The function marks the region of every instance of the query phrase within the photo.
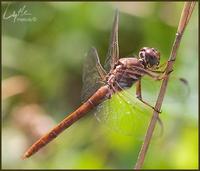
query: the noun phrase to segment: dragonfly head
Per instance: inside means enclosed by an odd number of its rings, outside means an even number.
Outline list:
[[[154,48],[144,47],[140,50],[139,54],[139,58],[143,61],[144,65],[148,68],[153,68],[153,69],[157,68],[157,67],[160,63],[160,53]]]

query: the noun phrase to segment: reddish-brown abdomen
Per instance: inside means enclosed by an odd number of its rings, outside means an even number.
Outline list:
[[[101,100],[105,97],[109,90],[108,86],[103,86],[83,104],[75,111],[68,116],[61,122],[56,126],[48,133],[42,137],[31,146],[25,153],[23,157],[23,159],[27,158],[34,154],[35,153],[55,138],[63,131],[70,126],[79,119],[86,114],[94,107],[98,104],[99,104]]]

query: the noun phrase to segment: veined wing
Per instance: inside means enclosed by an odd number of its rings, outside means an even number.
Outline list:
[[[118,10],[116,10],[115,15],[113,26],[110,38],[110,42],[109,47],[106,58],[104,66],[105,70],[108,72],[113,68],[115,63],[118,61],[119,57],[119,53],[118,36],[118,28],[119,18],[119,14]]]
[[[179,104],[183,104],[188,98],[190,94],[190,90],[189,83],[183,78],[175,76],[174,77],[173,72],[170,77],[170,81],[169,81],[166,93],[164,100],[164,104],[171,104],[171,106]],[[151,78],[147,77],[149,76],[144,76],[141,81],[142,85],[142,95],[143,99],[149,102],[150,102],[151,105],[154,105],[157,99],[161,84],[162,81],[156,81]]]
[[[146,130],[152,113],[152,109],[145,105],[141,102],[135,97],[135,86],[133,86],[129,89],[125,90],[112,95],[111,99],[108,99],[99,105],[98,105],[96,113],[95,113],[97,120],[108,128],[118,133],[125,135],[133,136],[138,138],[143,139]]]
[[[152,114],[152,109],[144,104],[135,97],[136,88],[134,85],[130,88],[122,91],[112,95],[111,99],[106,99],[103,103],[99,105],[95,114],[98,121],[104,125],[108,128],[124,135],[130,135],[138,138],[143,139]],[[147,77],[142,79],[142,95],[143,99],[149,103],[150,105],[154,106],[157,98],[161,82],[150,79]],[[185,99],[179,96],[186,96],[188,87],[182,83],[184,80],[179,81],[178,79],[172,78],[172,82],[174,82],[174,85],[169,85],[169,89],[172,93],[172,98],[168,99],[167,97],[164,101],[166,106],[166,103],[171,102],[170,104],[171,108],[175,103],[183,104],[176,98]],[[158,126],[156,130],[155,137],[159,137],[162,132],[163,126],[158,124]],[[182,90],[186,90],[183,93]],[[161,110],[164,112],[166,110]]]
[[[81,96],[81,100],[84,101],[88,99],[95,91],[103,85],[103,80],[106,74],[106,72],[101,65],[100,62],[97,51],[93,46],[88,53],[83,66],[83,73],[82,78],[83,84]]]

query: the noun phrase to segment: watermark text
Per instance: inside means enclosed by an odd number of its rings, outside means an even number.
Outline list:
[[[13,23],[18,22],[36,22],[37,20],[37,18],[33,16],[31,12],[28,9],[26,5],[24,5],[21,7],[17,9],[12,11],[10,9],[9,11],[10,5],[9,3],[6,7],[5,11],[3,13],[3,19],[6,20],[12,21]]]

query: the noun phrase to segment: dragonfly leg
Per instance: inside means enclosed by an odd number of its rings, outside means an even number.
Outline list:
[[[138,99],[142,99],[141,85],[141,80],[140,80],[136,82],[136,96]]]
[[[165,74],[155,75],[148,73],[147,72],[148,76],[149,76],[154,79],[154,80],[159,81],[165,78]]]
[[[169,75],[172,71],[173,73],[173,69],[169,71],[165,74]]]
[[[164,63],[160,65],[157,67],[156,66],[156,70],[152,70],[148,69],[151,71],[155,73],[164,73],[166,70],[166,63],[168,62],[164,62]],[[165,68],[162,70],[157,70],[163,67],[165,64]]]
[[[167,63],[173,62],[176,60],[174,59],[170,59],[172,60],[167,60],[169,61],[165,62],[157,67],[156,69],[162,68],[165,64],[165,68],[162,70],[152,70],[148,69],[151,71],[155,73],[164,73],[166,71]],[[168,73],[167,74],[171,73],[173,70]]]
[[[159,68],[165,64],[166,65],[168,65],[166,63],[174,62],[175,60],[176,59],[173,59],[169,60],[163,64],[159,66]],[[167,66],[165,66],[165,69],[163,70],[165,73]],[[170,71],[171,74],[172,71],[174,70]]]
[[[111,89],[110,88],[106,96],[108,99],[111,99],[112,93]]]
[[[165,75],[164,73],[157,76],[151,75],[149,73],[149,76],[158,81],[162,80],[168,76],[172,71],[173,73],[173,69],[167,72],[166,73]]]
[[[136,97],[140,100],[140,101],[154,110],[159,113],[160,113],[162,112],[158,110],[147,102],[145,101],[141,98]]]
[[[106,96],[107,96],[107,97],[109,100],[112,96],[112,94],[117,92],[116,88],[113,86],[113,84],[108,85],[110,86],[109,92],[108,92]]]
[[[136,82],[136,97],[142,102],[146,105],[147,105],[153,109],[154,110],[158,112],[159,113],[160,113],[162,112],[155,109],[155,108],[146,102],[142,99],[141,84],[141,80],[140,80]],[[163,127],[164,129],[163,123],[159,116],[157,118],[158,122],[161,127],[160,137],[161,135],[162,137],[163,131]]]
[[[157,80],[161,80],[165,78],[172,72],[173,72],[173,69],[167,72],[165,73],[167,74],[161,74],[163,75],[156,77],[158,78],[154,78]]]
[[[157,69],[161,68],[165,65],[166,68],[167,62],[165,62],[157,67],[159,68]]]
[[[159,113],[160,113],[162,112],[158,110],[154,107],[144,100],[143,101],[141,90],[141,80],[140,80],[136,82],[136,98],[142,102],[144,104],[148,106],[154,110]]]
[[[168,63],[176,61],[174,60],[176,59],[172,59],[167,61]],[[167,72],[166,74],[169,75],[173,70],[172,68],[172,70]],[[166,71],[166,68],[168,67],[165,67],[164,71]]]
[[[172,60],[167,60],[169,61],[165,62],[157,67],[157,69],[162,68],[165,64],[165,69],[161,72],[165,72],[166,71],[167,63],[174,62],[176,60],[174,59],[170,59]]]
[[[159,71],[161,70],[149,70],[155,73],[164,73],[165,72],[165,68],[164,70]]]
[[[174,62],[175,60],[176,59],[172,59],[168,60],[168,62]]]

